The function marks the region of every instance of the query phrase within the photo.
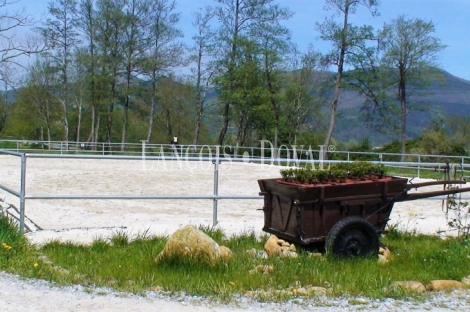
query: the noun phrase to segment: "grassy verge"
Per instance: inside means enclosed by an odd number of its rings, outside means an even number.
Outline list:
[[[392,229],[381,241],[392,250],[393,258],[388,264],[378,264],[377,259],[363,259],[341,260],[323,257],[309,257],[308,250],[300,249],[298,258],[279,258],[259,259],[248,254],[246,250],[254,248],[262,251],[266,236],[259,241],[252,232],[226,238],[221,231],[204,230],[220,244],[230,248],[234,255],[232,261],[220,263],[212,268],[186,261],[172,261],[156,264],[152,261],[163,248],[166,242],[167,237],[150,237],[143,235],[132,240],[124,233],[117,233],[108,240],[98,239],[91,245],[80,245],[69,243],[52,242],[39,248],[30,245],[5,218],[0,217],[0,269],[28,277],[33,277],[54,281],[63,285],[76,283],[84,285],[104,286],[123,291],[142,293],[148,290],[162,290],[169,293],[182,291],[194,295],[201,295],[224,301],[230,301],[235,294],[244,294],[260,290],[278,290],[283,289],[288,291],[260,299],[275,301],[281,301],[296,296],[293,285],[316,286],[327,287],[330,296],[351,295],[382,299],[387,297],[404,298],[413,295],[404,291],[390,292],[385,290],[393,281],[404,280],[415,280],[425,284],[435,279],[452,279],[459,280],[470,274],[470,255],[467,241],[451,238],[445,240],[432,236],[403,233]],[[259,264],[273,266],[274,270],[271,274],[250,274],[249,271]]]

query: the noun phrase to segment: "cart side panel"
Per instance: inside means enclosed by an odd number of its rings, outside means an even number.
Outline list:
[[[395,178],[390,180],[362,182],[351,184],[321,186],[309,187],[279,183],[277,179],[266,179],[258,181],[264,198],[264,216],[265,222],[263,230],[284,239],[304,245],[316,242],[323,242],[331,228],[340,220],[349,216],[358,216],[366,219],[376,228],[379,233],[383,231],[389,218],[393,204],[393,197],[404,191],[407,180]]]

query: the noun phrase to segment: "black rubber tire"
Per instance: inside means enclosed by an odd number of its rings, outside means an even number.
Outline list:
[[[380,243],[378,233],[371,223],[360,217],[352,216],[340,220],[331,228],[326,238],[325,246],[327,254],[330,254],[335,256],[351,258],[354,257],[378,256],[379,248]]]

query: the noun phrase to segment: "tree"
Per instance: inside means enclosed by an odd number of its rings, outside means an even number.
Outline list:
[[[121,76],[121,67],[124,57],[123,50],[124,34],[122,30],[125,25],[125,16],[123,10],[125,6],[124,0],[97,0],[97,23],[96,42],[99,54],[100,86],[102,94],[101,100],[105,103],[107,120],[106,121],[106,130],[105,139],[107,143],[112,143],[112,129],[114,108],[118,101],[120,96],[120,91],[118,87],[119,80]]]
[[[288,71],[283,75],[284,85],[284,89],[280,114],[281,118],[280,125],[281,140],[293,144],[297,144],[297,138],[302,132],[310,138],[317,136],[324,132],[322,108],[322,103],[326,103],[325,96],[326,90],[330,90],[331,85],[327,83],[331,80],[330,75],[325,71],[322,62],[322,56],[311,47],[309,47],[308,51],[301,55],[296,51],[292,56]],[[308,124],[314,124],[316,127],[309,127]]]
[[[165,140],[165,142],[170,142],[173,137],[190,137],[192,130],[191,126],[193,122],[192,117],[194,113],[193,106],[190,104],[193,97],[193,89],[191,85],[187,84],[173,76],[169,77],[161,78],[159,81],[159,87],[156,95],[160,108],[155,117],[158,122],[157,125],[157,129],[161,130],[162,134],[161,140]]]
[[[86,142],[97,142],[100,122],[100,103],[98,100],[98,88],[97,55],[95,39],[97,30],[96,13],[93,6],[94,0],[81,0],[77,11],[78,17],[78,25],[86,42],[86,52],[83,56],[83,60],[82,62],[86,69],[87,75],[87,88],[89,96],[90,114],[90,131]],[[94,150],[97,147],[93,146]]]
[[[148,16],[148,28],[146,34],[146,40],[147,44],[144,57],[141,68],[141,74],[150,79],[148,84],[146,101],[149,108],[148,113],[148,119],[149,121],[147,135],[147,141],[150,142],[155,125],[154,124],[158,106],[157,99],[157,87],[159,79],[165,74],[168,74],[171,69],[177,66],[184,64],[183,56],[183,45],[177,40],[183,36],[181,30],[176,27],[181,15],[174,12],[176,5],[174,0],[169,1],[165,0],[156,0],[151,2],[149,9],[150,13]]]
[[[42,35],[45,39],[49,49],[46,53],[51,56],[52,65],[60,75],[60,79],[55,87],[59,91],[54,93],[61,104],[62,108],[62,119],[64,131],[63,139],[67,142],[69,138],[69,122],[68,117],[70,94],[70,87],[69,83],[70,77],[70,65],[72,61],[72,52],[79,42],[78,35],[76,28],[76,6],[77,4],[75,0],[56,0],[49,4],[48,8],[51,18],[48,18],[44,26],[40,30]]]
[[[210,27],[210,21],[214,18],[215,13],[212,7],[206,7],[193,15],[196,17],[193,25],[197,30],[197,34],[192,38],[194,42],[192,58],[196,64],[196,68],[193,72],[195,81],[195,85],[194,89],[195,95],[194,100],[196,111],[196,117],[193,141],[193,146],[198,144],[205,103],[206,101],[206,95],[210,77],[212,72],[210,66],[204,61],[212,46],[211,42],[211,38],[213,34]]]
[[[3,129],[10,111],[10,106],[9,99],[5,97],[9,91],[13,89],[17,86],[11,76],[15,71],[15,67],[25,67],[17,60],[24,56],[29,56],[44,51],[44,46],[41,41],[31,36],[23,38],[18,36],[19,30],[32,26],[35,22],[32,17],[26,14],[24,10],[8,11],[9,6],[18,2],[14,0],[10,1],[6,0],[0,1],[0,8],[2,12],[0,15],[0,79],[5,87],[5,93],[0,105],[0,133]]]
[[[331,19],[326,19],[322,24],[316,23],[317,29],[320,33],[323,40],[332,41],[333,49],[326,57],[327,63],[336,66],[336,72],[334,92],[331,104],[331,109],[329,126],[324,143],[325,147],[329,146],[332,135],[334,130],[340,93],[343,83],[343,74],[345,66],[347,63],[347,55],[353,52],[355,46],[360,45],[362,41],[375,38],[371,37],[363,37],[364,33],[361,29],[352,25],[349,20],[350,14],[354,14],[359,6],[363,6],[370,10],[373,16],[377,14],[378,0],[326,0],[326,8],[333,10],[342,17],[342,23],[338,23]],[[326,147],[324,156],[326,159],[326,155],[327,148]]]
[[[237,58],[241,55],[238,51],[242,42],[254,41],[259,33],[260,27],[269,25],[272,27],[279,24],[281,20],[290,18],[291,14],[287,8],[281,8],[279,5],[273,4],[274,0],[216,0],[222,5],[217,8],[217,15],[220,25],[218,32],[218,52],[215,56],[218,66],[218,75],[223,75],[226,77],[221,81],[235,81],[235,71],[237,64],[241,64]],[[230,110],[233,103],[229,101],[224,101],[222,111],[223,122],[218,139],[218,144],[222,145],[230,123]],[[233,84],[229,83],[224,86],[224,92],[232,92]],[[229,96],[227,99],[234,98]]]
[[[83,116],[85,111],[90,112],[93,108],[93,106],[89,104],[90,95],[88,91],[88,84],[87,80],[88,76],[87,67],[87,62],[89,58],[86,48],[80,48],[75,51],[72,64],[71,65],[71,77],[74,80],[70,81],[71,87],[71,91],[70,95],[71,105],[74,109],[76,114],[76,125],[74,138],[76,142],[80,142],[81,138],[81,131]]]
[[[268,111],[272,111],[272,122],[274,126],[274,151],[277,151],[279,136],[279,132],[281,117],[282,96],[285,85],[283,83],[283,74],[284,70],[287,66],[287,58],[291,57],[291,52],[295,50],[290,38],[290,30],[279,24],[265,24],[260,27],[257,38],[260,42],[260,46],[262,62],[263,74],[268,95],[269,102],[271,107]]]
[[[53,93],[54,88],[57,83],[57,72],[52,64],[51,59],[47,57],[38,57],[33,65],[29,67],[26,85],[20,96],[23,102],[28,102],[38,114],[42,122],[41,129],[41,135],[43,127],[46,129],[47,141],[52,141],[52,128],[58,117],[58,110],[59,104],[56,97]],[[42,135],[41,136],[41,140],[43,140]],[[49,148],[51,147],[49,143]]]
[[[19,1],[14,1],[2,0],[0,3],[0,7],[2,11],[0,15],[0,64],[7,63],[11,63],[24,67],[16,60],[21,56],[29,56],[33,54],[38,53],[44,50],[44,45],[39,41],[32,37],[24,39],[17,36],[17,31],[22,28],[30,27],[34,24],[34,20],[23,11],[18,11],[10,12],[7,10],[10,5]]]
[[[1,64],[0,65],[0,80],[4,87],[2,92],[0,92],[0,133],[4,129],[7,121],[7,117],[10,115],[11,107],[11,95],[12,91],[16,91],[14,87],[15,87],[14,80],[15,72],[13,69],[13,64],[6,62]]]
[[[230,73],[226,73],[218,77],[215,81],[220,89],[219,99],[225,103],[230,103],[232,107],[232,113],[235,120],[237,130],[236,139],[237,146],[243,146],[247,137],[248,132],[253,129],[253,125],[267,119],[264,112],[270,112],[267,108],[268,101],[268,91],[265,87],[263,74],[262,61],[259,57],[260,53],[257,49],[257,43],[252,41],[239,39],[236,59],[236,63]]]
[[[124,101],[123,105],[124,107],[123,122],[121,140],[121,150],[124,150],[127,135],[129,114],[129,109],[132,95],[135,91],[136,85],[134,74],[138,74],[138,67],[142,60],[145,47],[145,33],[144,29],[148,26],[147,24],[149,12],[148,1],[142,0],[127,0],[125,16],[125,23],[123,43],[123,52],[124,56],[123,61],[125,86],[124,87]]]
[[[401,145],[402,161],[406,152],[407,128],[407,118],[413,107],[409,96],[413,89],[421,88],[427,84],[430,78],[436,77],[436,73],[433,69],[436,65],[438,53],[446,47],[441,44],[441,40],[433,36],[435,29],[434,25],[431,21],[427,22],[420,19],[406,19],[403,15],[395,19],[390,24],[386,24],[380,34],[381,46],[383,53],[381,60],[380,67],[387,70],[387,75],[390,79],[391,86],[396,90],[395,97],[399,103],[400,119]]]

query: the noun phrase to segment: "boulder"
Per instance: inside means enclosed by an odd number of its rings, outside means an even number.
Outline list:
[[[437,291],[448,290],[467,287],[467,285],[461,282],[453,280],[432,280],[425,288],[429,291]]]
[[[225,260],[231,260],[233,255],[232,251],[227,247],[225,246],[220,246],[220,257]]]
[[[246,250],[246,254],[247,253],[255,258],[264,259],[268,259],[268,255],[266,251],[264,250],[257,250],[254,248],[253,248],[249,250]]]
[[[394,281],[390,286],[390,288],[395,289],[400,289],[409,290],[418,293],[424,293],[426,290],[425,286],[420,282],[416,281]]]
[[[280,255],[282,252],[281,246],[278,243],[278,239],[275,235],[271,235],[266,242],[264,246],[265,251],[267,252],[268,256]]]
[[[264,246],[264,248],[268,256],[280,255],[282,257],[298,257],[295,246],[294,244],[291,244],[283,240],[279,239],[275,235],[271,235],[266,242]]]
[[[380,265],[387,264],[389,262],[389,258],[388,260],[384,255],[380,254],[378,256],[378,264],[382,264]]]
[[[298,254],[296,252],[287,250],[282,250],[281,254],[280,255],[281,257],[286,258],[297,258],[298,256]]]
[[[214,264],[222,258],[220,246],[211,238],[202,231],[191,225],[188,225],[174,232],[169,238],[162,252],[156,257],[154,261],[157,262],[161,261],[165,259],[170,259],[176,257],[184,258],[207,264]],[[224,253],[228,253],[227,252],[224,248]]]
[[[380,247],[379,251],[379,255],[383,255],[384,258],[388,260],[390,260],[392,256],[391,252],[390,251],[387,247]]]
[[[252,274],[258,273],[267,274],[273,273],[274,269],[275,268],[271,265],[257,265],[257,266],[250,270],[249,273]]]

